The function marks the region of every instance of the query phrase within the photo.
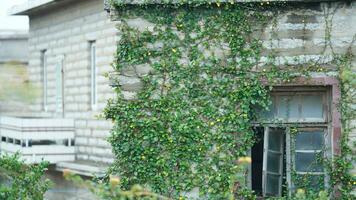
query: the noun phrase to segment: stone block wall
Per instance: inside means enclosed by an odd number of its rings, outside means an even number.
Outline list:
[[[47,50],[48,60],[48,112],[43,111],[41,94],[38,98],[36,103],[31,106],[31,110],[37,115],[54,117],[58,115],[56,111],[55,70],[56,61],[58,56],[64,56],[64,117],[75,118],[77,154],[77,159],[111,162],[112,158],[110,146],[105,140],[111,127],[111,123],[95,118],[105,106],[107,99],[113,95],[108,79],[102,75],[112,70],[110,65],[113,61],[116,48],[116,43],[121,36],[114,25],[121,22],[116,16],[114,21],[110,20],[104,8],[103,0],[83,0],[72,2],[54,10],[33,14],[30,18],[30,38],[29,42],[30,56],[30,79],[41,88],[42,81],[41,72],[41,51]],[[319,60],[326,63],[332,59],[332,53],[344,53],[350,50],[355,56],[356,52],[356,44],[352,42],[355,38],[356,30],[356,1],[348,2],[308,3],[297,4],[293,9],[285,10],[263,30],[256,29],[256,37],[261,37],[266,52],[273,50],[276,54],[280,64],[292,67],[293,64]],[[133,99],[140,86],[140,76],[152,70],[146,65],[135,66],[135,70],[129,69],[122,72],[119,77],[124,96],[128,99]],[[98,92],[99,100],[97,110],[92,110],[90,104],[90,74],[89,43],[88,42],[96,39],[98,75]],[[140,30],[151,30],[154,25],[141,17],[127,19],[128,24]],[[312,75],[316,77],[326,77],[333,73],[326,74],[319,72]],[[351,136],[352,141],[356,139],[356,132],[354,131]],[[223,50],[217,48],[212,50],[217,54]],[[159,48],[160,44],[152,44],[152,48]],[[356,58],[352,62],[356,67]]]
[[[348,52],[356,56],[356,0],[345,2],[341,1],[319,2],[316,1],[308,3],[304,2],[294,3],[292,8],[285,9],[281,10],[274,20],[271,19],[270,23],[262,29],[257,26],[254,35],[262,40],[265,55],[272,51],[277,57],[278,64],[287,67],[295,67],[295,65],[304,63],[306,67],[314,62],[320,63],[326,68],[332,70],[328,72],[314,71],[311,77],[325,79],[327,83],[328,77],[333,77],[337,76],[336,70],[337,66],[329,63],[335,55],[343,55]],[[133,66],[124,69],[114,79],[121,87],[123,96],[129,100],[134,98],[140,85],[140,72],[147,73],[151,69],[145,64]],[[124,22],[131,27],[135,28],[139,31],[153,31],[154,24],[141,17],[134,17],[122,19],[119,13],[111,12],[113,21]],[[208,56],[213,53],[217,55],[229,53],[229,49],[225,49],[217,46],[215,49],[203,49],[204,53]],[[350,135],[351,143],[356,141],[356,129],[354,129]],[[154,48],[159,49],[162,44],[157,43],[153,44],[147,44],[147,48]],[[354,56],[351,60],[354,72],[356,69],[356,57]],[[178,31],[178,36],[183,38],[185,34]],[[261,62],[266,61],[268,57],[262,57]],[[355,120],[352,120],[352,126],[356,127]],[[335,130],[340,130],[339,124],[338,127],[331,127]],[[335,105],[331,105],[335,108]]]
[[[103,1],[99,0],[79,0],[48,10],[36,13],[30,15],[29,49],[30,53],[29,68],[30,80],[40,88],[42,94],[43,82],[41,63],[41,51],[46,50],[47,62],[48,107],[46,112],[43,108],[43,94],[38,95],[36,103],[31,105],[31,115],[54,117],[63,115],[56,112],[56,65],[58,61],[58,57],[63,57],[64,81],[64,108],[63,117],[68,118],[73,118],[75,122],[75,132],[77,152],[76,158],[80,160],[89,160],[103,162],[112,162],[112,157],[111,148],[106,139],[109,134],[111,123],[97,117],[105,106],[107,101],[113,94],[107,79],[103,75],[111,70],[111,64],[114,58],[114,54],[118,37],[114,22],[109,19],[104,9]],[[91,109],[90,94],[90,50],[89,41],[96,41],[97,77],[98,104],[96,109]]]

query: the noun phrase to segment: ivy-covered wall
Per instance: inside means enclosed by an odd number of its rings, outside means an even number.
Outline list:
[[[254,142],[254,135],[251,125],[257,114],[253,108],[260,107],[267,108],[270,102],[268,93],[277,85],[308,85],[308,83],[295,82],[295,77],[317,78],[322,79],[327,83],[330,77],[339,78],[341,96],[338,105],[331,105],[342,114],[342,136],[333,138],[341,149],[340,157],[336,156],[330,173],[334,197],[348,198],[353,187],[352,179],[348,172],[352,166],[349,161],[352,154],[345,145],[348,139],[354,137],[353,130],[348,128],[354,113],[350,106],[353,102],[354,74],[351,69],[356,63],[354,56],[356,49],[354,41],[356,37],[356,27],[351,25],[356,19],[356,2],[308,3],[283,3],[261,2],[246,4],[234,2],[184,1],[174,4],[169,1],[131,4],[125,1],[111,1],[110,8],[113,20],[118,21],[119,38],[116,57],[113,65],[115,72],[109,75],[118,97],[109,102],[105,112],[107,118],[116,122],[110,139],[116,159],[111,171],[122,177],[123,184],[128,186],[137,183],[152,187],[154,191],[172,197],[178,197],[187,191],[199,189],[200,197],[222,199],[238,196],[249,199],[250,195],[239,183],[244,182],[234,175],[243,171],[236,163],[238,158],[245,155]]]

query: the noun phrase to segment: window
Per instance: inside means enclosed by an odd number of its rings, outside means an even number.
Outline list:
[[[260,117],[262,120],[269,121],[274,120],[293,123],[298,122],[326,122],[326,98],[325,93],[319,91],[307,92],[296,92],[276,92],[272,93],[272,104],[267,112],[262,113]]]
[[[57,58],[56,73],[56,111],[59,113],[63,113],[64,106],[63,97],[64,96],[63,93],[63,79],[64,73],[63,68],[64,56],[60,56]]]
[[[48,90],[47,83],[47,52],[48,51],[44,50],[42,51],[41,52],[41,65],[42,83],[43,99],[43,103],[42,107],[44,111],[47,111],[48,100],[47,95]]]
[[[97,75],[96,58],[96,45],[95,41],[91,41],[90,43],[89,41],[90,47],[90,67],[91,81],[90,86],[91,84],[90,96],[91,94],[90,102],[91,100],[91,107],[94,111],[96,109],[97,101],[97,80],[96,73]]]
[[[258,120],[263,121],[263,125],[256,125],[255,131],[257,140],[256,144],[252,147],[251,152],[252,161],[251,168],[251,186],[254,191],[261,196],[276,196],[278,197],[289,194],[299,188],[305,188],[317,191],[327,186],[328,180],[323,163],[324,158],[328,156],[330,136],[328,133],[329,120],[328,113],[330,103],[328,103],[328,88],[281,88],[271,93],[272,103],[268,112],[261,113]]]
[[[282,191],[283,171],[283,165],[284,143],[284,130],[280,128],[272,128],[266,127],[264,133],[264,144],[263,167],[263,177],[262,175],[263,188],[262,186],[264,196],[281,196]]]

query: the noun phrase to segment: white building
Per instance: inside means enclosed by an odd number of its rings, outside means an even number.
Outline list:
[[[110,122],[98,118],[106,104],[107,99],[113,94],[107,79],[104,75],[111,70],[111,63],[114,58],[117,36],[115,25],[108,17],[102,0],[30,0],[23,5],[14,7],[10,12],[14,15],[28,15],[30,20],[29,39],[28,45],[29,51],[29,81],[35,85],[37,96],[25,112],[2,112],[1,127],[2,142],[0,146],[2,153],[20,151],[28,162],[37,162],[43,158],[55,165],[57,170],[70,169],[84,175],[90,175],[94,173],[103,173],[106,165],[113,161],[110,144],[106,140],[111,127]],[[10,118],[6,116],[17,116]]]

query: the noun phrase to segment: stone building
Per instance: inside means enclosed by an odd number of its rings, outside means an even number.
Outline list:
[[[73,124],[75,136],[76,160],[81,163],[87,160],[104,163],[108,163],[112,161],[110,146],[104,139],[108,134],[111,124],[98,116],[106,105],[106,101],[112,94],[108,81],[103,75],[110,71],[116,45],[117,35],[114,23],[110,21],[105,11],[103,2],[99,0],[53,0],[49,1],[31,0],[25,4],[15,7],[10,11],[14,15],[28,15],[30,19],[29,42],[29,71],[30,81],[40,88],[41,93],[30,107],[30,115],[37,117],[74,119]],[[59,165],[63,168],[67,167],[64,163]]]
[[[66,184],[61,178],[60,170],[69,169],[79,174],[89,176],[93,174],[104,173],[107,166],[113,159],[110,145],[106,140],[112,124],[99,116],[107,101],[113,94],[105,74],[110,71],[116,47],[117,33],[114,22],[109,19],[102,0],[30,0],[22,5],[13,7],[9,12],[13,15],[28,15],[30,23],[28,45],[28,54],[29,62],[28,67],[29,81],[36,89],[36,96],[28,107],[26,112],[11,112],[1,113],[1,119],[0,123],[2,142],[0,148],[3,153],[12,153],[19,150],[28,163],[36,163],[43,158],[51,162],[52,166],[49,175],[58,185],[49,192],[49,199],[63,198],[68,200],[69,196],[64,197],[67,192],[74,197],[77,190],[70,189],[74,186]],[[31,134],[32,130],[36,130],[37,134]]]
[[[281,196],[283,192],[283,184],[286,183],[289,192],[296,191],[297,184],[292,177],[294,172],[299,178],[308,173],[311,177],[311,182],[321,182],[322,187],[329,187],[329,181],[327,171],[319,161],[313,169],[318,152],[324,152],[327,157],[331,158],[340,152],[341,129],[340,111],[338,107],[341,97],[340,82],[338,78],[338,66],[331,61],[339,55],[353,55],[350,61],[354,71],[356,64],[356,42],[356,1],[306,1],[289,0],[292,6],[278,10],[274,19],[263,28],[256,28],[253,33],[262,43],[264,55],[273,52],[276,57],[275,64],[283,68],[301,67],[306,68],[315,63],[323,70],[311,69],[310,78],[301,77],[288,84],[277,85],[272,92],[272,106],[269,113],[264,116],[264,124],[255,131],[260,140],[251,150],[252,163],[249,169],[248,185],[261,196]],[[121,88],[123,96],[128,100],[136,98],[137,89],[129,86],[140,84],[142,75],[154,70],[152,66],[160,64],[160,56],[165,54],[171,46],[165,41],[158,40],[154,36],[160,34],[159,30],[171,25],[171,34],[178,39],[173,42],[184,42],[184,38],[189,34],[190,46],[178,46],[180,54],[177,63],[187,70],[194,59],[189,60],[189,47],[193,46],[204,56],[202,63],[209,63],[208,57],[213,55],[222,59],[229,59],[230,47],[224,48],[222,41],[218,41],[215,47],[198,46],[200,41],[209,40],[196,33],[200,38],[194,44],[194,32],[190,32],[183,28],[179,30],[179,22],[175,22],[168,25],[161,26],[147,16],[150,11],[150,7],[134,10],[141,4],[146,4],[168,3],[164,1],[128,1],[122,0],[120,5],[128,4],[121,10],[110,9],[114,20],[131,28],[137,32],[131,34],[150,32],[153,36],[152,43],[148,42],[146,48],[159,56],[142,61],[137,61],[137,65],[132,64],[121,69],[120,74],[114,78],[117,82],[116,86]],[[298,127],[297,137],[292,137],[289,131],[288,122]],[[210,26],[203,23],[209,23],[201,19],[198,26],[202,32]],[[350,136],[350,146],[355,142],[356,130],[352,129]],[[200,196],[196,192],[200,188],[196,188],[188,195],[192,198]],[[208,1],[211,3],[218,2],[215,8],[222,7],[221,1]],[[260,63],[266,63],[267,57],[262,56]],[[184,88],[184,82],[174,81],[171,85],[180,83]],[[172,3],[185,3],[185,1],[168,1]],[[263,1],[252,1],[265,5]],[[170,74],[163,78],[170,80]],[[205,79],[202,73],[202,81],[207,80],[211,77]],[[351,119],[351,124],[355,124],[355,119]],[[169,85],[169,80],[164,83]],[[132,12],[124,12],[128,9]],[[132,74],[132,68],[136,72]],[[167,74],[171,73],[169,68]],[[139,73],[140,69],[144,73]]]
[[[101,0],[29,0],[26,4],[13,8],[11,12],[15,15],[28,15],[30,19],[29,42],[29,80],[41,91],[26,113],[10,112],[3,114],[0,122],[1,134],[1,149],[11,153],[15,150],[23,150],[40,146],[37,150],[23,153],[29,162],[37,162],[42,158],[49,159],[54,166],[53,170],[60,171],[67,168],[86,176],[96,173],[102,173],[107,165],[113,161],[110,145],[105,141],[112,124],[98,117],[106,104],[106,100],[114,94],[105,75],[111,71],[111,65],[120,34],[114,26],[122,20],[111,11],[109,18],[106,10],[111,8]],[[337,1],[295,1],[295,9],[281,13],[274,25],[270,24],[262,32],[263,45],[266,51],[274,50],[280,63],[292,66],[296,60],[306,63],[318,60],[327,63],[332,57],[332,53],[344,53],[349,50],[356,55],[355,37],[356,31],[356,1],[341,2]],[[341,127],[339,113],[335,105],[340,97],[339,83],[333,70],[336,66],[328,66],[332,69],[329,73],[313,72],[311,81],[306,82],[302,80],[293,86],[297,90],[299,99],[304,99],[305,108],[296,109],[296,115],[311,119],[310,123],[323,128],[315,135],[329,145],[332,154],[338,152]],[[132,99],[137,93],[137,87],[140,83],[140,76],[124,71],[118,77],[125,98]],[[131,27],[140,30],[153,30],[153,24],[142,17],[136,17],[126,20]],[[262,192],[262,183],[251,180],[261,178],[261,175],[253,176],[262,172],[262,166],[250,166],[256,169],[252,174],[250,184],[253,189]],[[252,156],[261,162],[266,158],[256,149]],[[330,30],[330,46],[325,46],[325,33]],[[137,66],[137,70],[146,73],[150,70],[146,65]],[[279,90],[274,97],[279,103],[281,94],[287,91]],[[134,6],[142,1],[123,1]],[[281,187],[275,187],[274,194],[280,195]],[[38,137],[27,133],[37,129]],[[354,130],[350,139],[355,140],[356,134]],[[53,171],[53,177],[56,181],[58,177]],[[314,175],[320,175],[325,172],[319,172]],[[17,127],[15,132],[10,127]],[[271,130],[268,126],[264,132]],[[356,66],[356,60],[351,61]],[[311,114],[308,109],[314,109]],[[332,29],[329,28],[332,21]],[[280,112],[277,107],[276,113]]]

